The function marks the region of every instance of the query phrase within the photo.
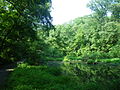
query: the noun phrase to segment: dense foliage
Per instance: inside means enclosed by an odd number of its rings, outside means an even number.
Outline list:
[[[29,61],[31,60],[35,60],[35,61],[41,58],[40,54],[42,53],[42,49],[40,48],[43,48],[42,45],[45,42],[37,37],[37,28],[42,28],[40,29],[46,30],[52,26],[51,22],[52,18],[50,15],[51,0],[0,0],[0,63],[5,63],[18,60],[21,60],[25,59]]]
[[[51,30],[46,38],[46,42],[50,44],[49,50],[47,56],[50,57],[62,57],[62,56],[69,60],[71,59],[75,59],[73,57],[77,57],[76,59],[80,59],[84,60],[106,58],[120,58],[120,21],[119,23],[120,17],[119,7],[120,1],[118,0],[93,0],[89,2],[88,6],[94,13],[90,15],[82,17],[76,18],[76,19],[62,25],[58,25],[56,26],[56,30]]]
[[[88,4],[87,6],[92,10],[93,10],[93,14],[87,16],[76,18],[76,19],[62,25],[58,25],[54,27],[57,29],[47,30],[53,27],[51,23],[52,17],[51,18],[50,13],[51,1],[49,0],[16,0],[1,0],[0,3],[0,59],[1,59],[0,63],[26,59],[26,61],[32,64],[38,64],[40,59],[43,60],[59,58],[63,58],[66,60],[74,59],[74,57],[77,59],[87,60],[90,59],[113,58],[120,58],[120,13],[119,9],[120,5],[120,1],[118,0],[91,0]]]

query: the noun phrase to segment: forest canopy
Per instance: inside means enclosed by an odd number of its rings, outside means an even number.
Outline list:
[[[55,26],[56,28],[55,32],[54,30],[49,31],[49,35],[46,40],[50,45],[49,52],[51,54],[47,56],[50,57],[63,57],[68,60],[73,59],[87,60],[92,59],[99,59],[104,58],[102,59],[109,58],[120,58],[120,13],[119,9],[120,11],[119,5],[120,7],[120,1],[118,0],[91,0],[88,4],[87,6],[93,11],[93,14],[81,17],[79,17],[71,21],[64,24]]]
[[[46,60],[52,58],[53,59],[59,58],[63,58],[67,60],[74,59],[78,59],[85,60],[103,58],[120,58],[120,5],[120,1],[118,0],[92,0],[88,3],[87,7],[91,9],[93,13],[89,15],[81,17],[79,17],[71,21],[64,24],[60,25],[53,26],[51,22],[52,22],[52,18],[50,14],[52,4],[52,0],[0,0],[0,59],[1,59],[0,63],[3,63],[20,60],[24,60],[23,59],[32,64],[37,64],[41,61]]]

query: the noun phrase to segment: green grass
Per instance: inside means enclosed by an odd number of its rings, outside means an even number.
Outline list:
[[[70,56],[67,56],[63,57],[58,57],[60,58],[56,57],[57,58],[53,57],[46,57],[46,61],[64,61],[77,60],[81,60],[81,57],[76,57]]]
[[[109,63],[116,64],[120,64],[120,58],[111,58],[109,59],[97,59],[95,60],[91,59],[87,60],[87,64],[96,64],[94,63],[99,64],[100,62],[105,63]]]
[[[68,66],[63,66],[62,68],[58,67],[37,66],[30,66],[26,64],[20,64],[10,76],[7,83],[7,88],[4,90],[116,90],[119,88],[120,72],[120,67],[115,68],[113,67],[107,68],[109,67],[103,66],[104,67],[98,66],[98,67],[96,66],[91,68],[87,66],[84,66],[76,64],[64,64]],[[112,87],[114,88],[111,88]]]
[[[8,81],[8,87],[5,89],[10,90],[72,90],[77,87],[76,86],[75,87],[76,82],[73,83],[74,80],[73,77],[68,76],[64,75],[63,76],[60,68],[49,67],[45,66],[31,66],[24,64],[20,64],[22,65],[19,65],[11,75]],[[74,85],[74,87],[71,88],[71,85]]]
[[[46,57],[46,61],[63,61],[64,58],[62,57],[58,57],[60,58],[56,57],[58,58],[50,57]]]
[[[112,63],[120,63],[120,58],[112,58],[110,59],[96,59],[95,62],[99,62]]]
[[[50,57],[46,57],[46,61],[66,61],[77,60],[81,60],[82,62],[82,58],[81,57],[77,57],[68,56],[59,58]],[[87,62],[93,64],[91,63],[98,62],[111,63],[120,63],[120,58],[110,58],[108,59],[98,59],[94,60],[90,59],[90,61],[88,58]]]
[[[64,56],[64,61],[68,61],[77,60],[75,61],[79,60],[87,62],[89,64],[93,64],[98,62],[109,63],[120,63],[120,58],[115,58],[101,59],[88,59],[85,61],[82,57],[78,57],[66,56],[65,58]]]
[[[77,57],[69,56],[65,56],[64,59],[64,61],[68,61],[75,60],[81,60],[81,57]]]

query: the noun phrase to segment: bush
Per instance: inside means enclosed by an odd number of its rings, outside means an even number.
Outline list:
[[[79,56],[74,56],[68,55],[64,57],[64,61],[68,61],[75,60],[79,60],[83,59]]]
[[[91,59],[96,60],[94,59],[99,59],[110,58],[109,54],[108,53],[100,52],[92,52],[86,55],[83,55],[81,56],[83,60],[87,61],[87,60]]]
[[[113,58],[120,58],[120,45],[115,45],[117,46],[113,46],[110,50],[109,55]]]

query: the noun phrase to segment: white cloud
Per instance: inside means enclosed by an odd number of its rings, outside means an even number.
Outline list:
[[[51,13],[51,14],[53,18],[53,24],[62,24],[75,18],[78,17],[90,14],[91,12],[91,10],[87,8],[86,9],[86,4],[90,1],[88,0],[52,0],[53,8],[54,8]]]

